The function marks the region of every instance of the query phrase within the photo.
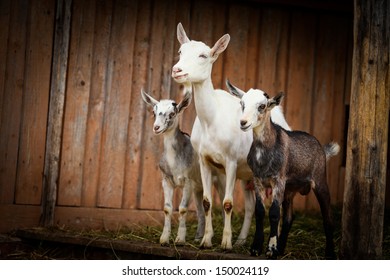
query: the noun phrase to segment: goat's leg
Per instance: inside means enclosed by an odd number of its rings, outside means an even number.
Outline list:
[[[214,181],[213,179],[214,184],[217,189],[218,195],[221,203],[223,201],[225,194],[226,182],[226,178],[225,174],[219,173],[215,176],[214,177]],[[225,214],[223,208],[221,212],[223,220],[223,222],[225,218]]]
[[[200,185],[200,188],[195,188],[194,191],[194,198],[197,211],[197,217],[198,221],[197,230],[195,236],[195,242],[200,242],[202,237],[204,236],[205,228],[205,214],[202,202],[203,200],[203,190]]]
[[[316,184],[316,186],[313,190],[317,199],[319,203],[323,219],[323,225],[325,233],[326,238],[326,242],[325,257],[328,259],[336,259],[336,255],[334,250],[333,233],[333,221],[331,213],[330,202],[330,195],[327,183],[326,183],[324,179],[324,183]]]
[[[284,200],[282,204],[283,214],[283,219],[281,231],[278,242],[278,251],[281,256],[284,252],[287,242],[288,235],[292,225],[293,219],[293,199],[295,195],[295,193],[291,192],[289,193],[285,193],[285,195]]]
[[[235,246],[237,246],[244,245],[249,232],[250,227],[252,218],[255,208],[255,201],[252,190],[248,189],[247,184],[248,186],[248,182],[246,181],[241,180],[241,185],[243,192],[244,196],[245,208],[245,212],[244,221],[242,226],[241,231],[235,244]]]
[[[283,203],[285,186],[285,181],[279,178],[274,182],[271,183],[273,184],[272,191],[272,203],[269,210],[270,233],[267,250],[266,251],[266,255],[268,258],[275,259],[279,255],[278,248],[278,230],[280,219],[280,208],[282,201]]]
[[[264,223],[265,209],[264,202],[265,194],[265,190],[258,179],[255,179],[255,198],[256,196],[255,205],[255,220],[256,222],[255,233],[252,245],[251,246],[251,255],[254,256],[261,256],[264,240]]]
[[[171,232],[171,222],[172,210],[173,192],[174,188],[171,183],[167,177],[163,176],[162,184],[164,195],[164,226],[163,231],[160,237],[160,244],[163,245],[168,245]]]
[[[213,230],[212,221],[212,183],[212,172],[210,166],[202,159],[200,159],[200,164],[201,176],[203,187],[203,205],[205,213],[205,233],[201,242],[200,247],[203,248],[212,248],[212,238],[214,234]]]
[[[234,161],[227,160],[225,169],[226,173],[226,182],[225,197],[223,201],[223,206],[225,215],[223,235],[222,237],[221,248],[225,250],[232,250],[232,233],[231,220],[233,208],[233,197],[234,189],[236,178],[236,173],[237,163]]]
[[[178,245],[184,245],[186,241],[186,219],[189,201],[191,196],[192,187],[191,182],[186,181],[183,190],[181,202],[179,206],[179,224],[177,236],[174,242]]]

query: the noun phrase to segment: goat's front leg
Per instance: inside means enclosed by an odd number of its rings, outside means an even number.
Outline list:
[[[172,184],[172,183],[167,176],[163,175],[162,185],[164,194],[164,226],[163,231],[160,238],[160,244],[163,245],[168,245],[171,232],[171,224],[172,208],[173,194],[174,188]]]
[[[200,163],[201,176],[203,187],[203,206],[205,214],[205,232],[202,240],[200,246],[202,248],[212,248],[212,238],[214,234],[213,230],[212,221],[212,171],[209,165],[205,161],[202,157],[199,161]]]
[[[283,202],[285,186],[285,182],[279,178],[273,183],[272,192],[272,203],[269,210],[270,233],[268,245],[266,252],[266,256],[272,259],[276,259],[279,254],[278,249],[278,228],[280,220],[280,213],[281,203]]]
[[[262,252],[264,240],[264,221],[265,211],[264,200],[266,196],[265,189],[262,184],[260,179],[254,177],[255,193],[256,200],[255,205],[255,219],[256,223],[254,239],[251,248],[251,256],[260,256]]]
[[[226,175],[226,182],[225,197],[223,201],[223,206],[225,215],[223,235],[222,237],[221,248],[225,250],[232,250],[232,232],[231,219],[233,208],[233,198],[234,188],[236,180],[236,175],[237,163],[234,161],[230,161],[228,160],[225,167]]]
[[[183,190],[181,202],[179,208],[179,224],[177,236],[174,242],[178,245],[184,245],[186,241],[186,219],[189,201],[191,196],[192,188],[193,188],[191,184],[192,183],[187,180],[186,181]]]

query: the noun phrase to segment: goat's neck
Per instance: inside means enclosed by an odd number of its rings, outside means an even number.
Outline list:
[[[201,123],[206,125],[211,123],[215,118],[215,112],[217,105],[215,98],[214,92],[215,90],[212,83],[211,76],[209,78],[201,82],[197,83],[193,83],[194,93],[195,98],[194,99],[195,107],[197,115]]]
[[[265,120],[264,122],[263,122],[258,126],[253,129],[253,136],[254,140],[260,141],[264,146],[268,147],[272,147],[274,144],[276,140],[276,130],[273,123],[272,123],[269,112],[268,115]]]
[[[180,130],[178,124],[177,124],[174,126],[165,132],[164,131],[163,137],[164,135],[164,148],[165,150],[170,149],[174,146],[173,145],[177,143],[177,137],[181,136],[180,135]]]

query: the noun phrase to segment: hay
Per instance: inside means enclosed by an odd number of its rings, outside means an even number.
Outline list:
[[[325,246],[325,236],[323,230],[321,214],[317,213],[307,213],[296,212],[294,221],[289,236],[285,253],[280,259],[297,260],[316,260],[324,258]],[[143,226],[139,225],[134,225],[130,228],[124,228],[116,231],[94,230],[89,230],[79,231],[66,228],[38,229],[36,230],[62,232],[77,237],[83,237],[88,238],[92,241],[99,239],[104,239],[146,242],[155,244],[159,244],[159,239],[162,232],[162,227]],[[7,256],[8,259],[29,259],[34,260],[41,259],[89,259],[85,252],[78,254],[68,245],[61,245],[43,241],[18,248]],[[213,223],[214,227],[213,248],[206,251],[214,252],[223,252],[219,246],[222,240],[223,224],[223,219],[220,211],[213,211]],[[383,259],[390,259],[390,213],[386,213],[385,218],[383,238]],[[196,220],[190,220],[187,224],[187,242],[186,246],[190,249],[198,250],[199,244],[194,241],[196,230]],[[341,211],[338,209],[334,209],[333,213],[335,224],[334,240],[337,254],[341,237]],[[250,255],[250,247],[255,229],[254,220],[246,244],[239,246],[235,246],[232,253],[240,254],[246,256]],[[233,238],[233,242],[237,239],[243,220],[243,215],[234,213],[232,220]],[[176,235],[178,221],[173,221],[172,235],[170,241],[171,248],[176,248],[174,242]],[[269,233],[269,225],[267,217],[265,220],[265,238],[267,238]]]

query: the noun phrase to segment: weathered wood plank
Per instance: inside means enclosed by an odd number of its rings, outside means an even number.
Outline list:
[[[19,1],[12,1],[9,23],[9,32],[6,58],[5,63],[5,75],[3,99],[2,103],[0,131],[0,203],[13,203],[15,190],[18,148],[20,133],[20,126],[23,95],[24,83],[24,75],[26,43],[26,26],[28,14],[28,1],[21,0]]]
[[[151,1],[140,1],[138,8],[138,14],[135,33],[133,69],[133,74],[134,78],[131,85],[131,93],[130,112],[129,117],[127,146],[126,157],[126,164],[125,183],[123,195],[123,208],[130,209],[139,208],[140,204],[142,188],[141,180],[143,175],[142,171],[143,141],[144,130],[148,127],[148,122],[143,118],[150,118],[151,114],[147,113],[146,106],[140,95],[141,87],[148,91],[150,81],[147,80],[148,66],[148,56],[150,45],[150,37]]]
[[[138,240],[115,240],[107,238],[99,238],[84,236],[76,236],[71,232],[47,230],[40,228],[32,229],[18,230],[15,235],[21,238],[29,240],[44,241],[53,242],[71,245],[79,245],[84,251],[84,258],[85,256],[85,251],[88,247],[88,251],[95,251],[97,248],[109,250],[105,256],[109,254],[108,252],[113,253],[113,257],[118,258],[125,252],[126,252],[125,258],[130,253],[140,259],[150,258],[155,259],[155,258],[184,259],[188,259],[197,260],[201,259],[208,260],[244,260],[249,259],[258,260],[259,258],[252,257],[248,254],[243,254],[220,252],[205,250],[200,250],[190,246],[176,247],[162,246],[154,240],[146,240],[142,241]]]
[[[9,27],[10,27],[11,1],[7,0],[8,1],[0,1],[0,26],[3,26],[2,31],[0,34],[0,61],[6,62],[7,56],[8,45]],[[6,63],[1,63],[0,68],[0,89],[2,89],[0,92],[0,125],[2,122],[3,100],[5,95],[4,91],[5,79],[6,67]]]
[[[54,25],[54,2],[50,0],[44,1],[30,1],[30,11],[28,23],[27,37],[24,92],[19,145],[16,187],[15,194],[15,204],[33,204],[40,205],[42,196],[42,175],[44,167],[45,142],[49,94],[52,54],[53,43],[51,39],[53,35]]]
[[[52,226],[54,223],[54,214],[57,198],[61,143],[62,139],[63,120],[64,104],[66,84],[68,57],[70,35],[71,13],[71,0],[58,0],[57,5],[54,40],[54,44],[50,93],[48,124],[47,132],[44,175],[43,186],[43,196],[42,207],[43,211],[41,223],[45,226]]]
[[[239,4],[232,4],[229,8],[229,14],[228,31],[231,37],[231,39],[225,54],[224,59],[224,77],[228,78],[233,84],[240,88],[245,90],[246,78],[246,62],[248,58],[246,51],[241,51],[244,49],[246,50],[248,46],[248,33],[247,31],[249,27],[249,9],[243,5]]]
[[[334,80],[334,93],[332,102],[333,104],[333,111],[330,117],[332,124],[331,128],[332,132],[330,140],[338,142],[341,148],[339,155],[333,158],[329,162],[327,171],[328,173],[328,180],[331,196],[331,203],[335,205],[339,205],[342,203],[343,199],[342,195],[344,187],[344,175],[342,171],[343,157],[346,147],[345,128],[347,127],[346,122],[346,107],[344,102],[347,89],[350,84],[348,77],[348,73],[351,67],[349,63],[351,56],[348,51],[350,44],[352,20],[348,18],[343,18],[337,17],[336,19],[339,24],[337,28],[339,32],[333,33],[335,40],[334,48],[340,50],[336,52],[334,62],[333,70]]]
[[[251,88],[261,88],[258,82],[258,73],[259,71],[258,64],[260,64],[259,59],[259,50],[262,46],[261,33],[261,22],[264,16],[263,10],[258,7],[254,7],[249,10],[249,18],[251,19],[251,23],[248,27],[248,43],[247,48],[246,69],[246,73],[245,77],[246,79],[244,89],[245,91]]]
[[[281,91],[286,92],[286,100],[284,100],[282,106],[285,108],[289,98],[289,90],[286,85],[287,81],[287,70],[288,48],[290,15],[289,11],[269,9],[264,9],[261,18],[260,26],[258,62],[254,68],[257,69],[258,74],[257,81],[257,87],[268,93],[272,96]]]
[[[0,204],[0,233],[4,233],[11,232],[17,229],[26,228],[30,228],[39,226],[40,215],[41,213],[41,206],[26,205],[4,204]]]
[[[390,50],[390,1],[375,1],[355,1],[354,38],[354,44],[352,74],[352,84],[350,106],[350,117],[348,137],[346,175],[342,222],[342,237],[340,251],[341,258],[348,259],[373,259],[380,258],[382,254],[382,248],[386,182],[387,159],[390,95],[390,72],[389,68]]]
[[[96,3],[95,17],[94,30],[94,39],[92,64],[90,86],[91,86],[89,99],[87,120],[86,143],[84,158],[82,199],[81,206],[93,207],[97,205],[97,196],[99,180],[100,163],[102,136],[103,118],[105,107],[105,100],[107,92],[106,71],[110,41],[110,37],[112,20],[112,1],[100,1]]]
[[[125,89],[130,88],[132,77],[132,63],[135,32],[135,27],[137,6],[137,2],[116,1],[114,6],[109,55],[106,74],[107,84],[107,92],[104,117],[104,121],[102,129],[102,144],[98,196],[97,201],[97,205],[101,207],[121,208],[125,174],[125,163],[128,133],[128,120],[131,95]]]
[[[61,166],[58,191],[58,205],[79,206],[82,200],[83,176],[85,148],[89,143],[86,143],[87,120],[88,114],[88,105],[91,87],[92,60],[95,16],[95,5],[96,1],[76,1],[73,5],[72,36],[70,40],[68,76],[66,91],[66,100],[64,116],[64,125],[61,152]]]

